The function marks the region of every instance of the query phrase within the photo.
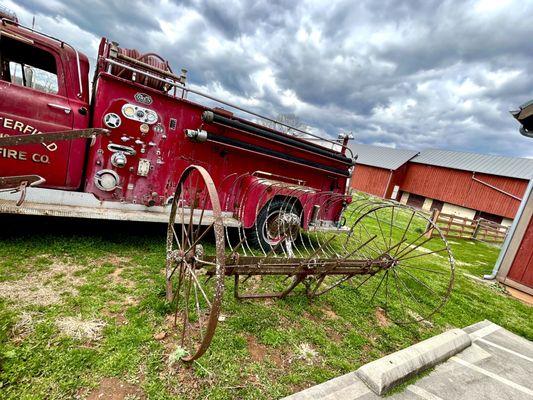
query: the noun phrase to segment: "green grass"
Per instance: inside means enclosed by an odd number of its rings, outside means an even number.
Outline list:
[[[365,363],[439,333],[452,327],[463,327],[485,318],[533,341],[533,309],[507,296],[497,287],[486,287],[466,278],[463,273],[479,275],[491,272],[500,248],[481,243],[453,240],[450,246],[457,261],[455,285],[450,299],[442,311],[431,319],[431,323],[403,326],[378,321],[376,309],[368,304],[365,291],[357,291],[348,284],[310,302],[301,291],[283,300],[236,301],[233,297],[233,280],[227,279],[222,312],[227,319],[220,323],[210,349],[198,362],[188,366],[172,360],[178,345],[167,318],[172,311],[164,297],[165,227],[137,224],[82,223],[76,222],[57,223],[36,218],[24,220],[0,239],[0,344],[0,392],[3,399],[38,399],[84,397],[105,378],[115,377],[139,387],[149,398],[160,399],[180,398],[243,399],[278,398],[353,370]],[[105,321],[100,337],[92,339],[75,339],[60,331],[57,323],[68,317],[89,321]],[[18,292],[39,299],[39,289],[46,288],[58,296],[59,301],[44,305],[6,297],[6,288],[11,290],[24,282],[31,282]],[[154,335],[165,330],[169,335],[159,342]],[[433,263],[436,269],[442,260],[436,256]],[[22,324],[29,314],[31,323]]]

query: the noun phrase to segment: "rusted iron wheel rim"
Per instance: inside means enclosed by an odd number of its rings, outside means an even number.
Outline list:
[[[182,174],[177,185],[172,205],[167,232],[166,261],[166,290],[167,300],[174,302],[176,306],[175,319],[180,345],[187,353],[181,360],[188,362],[195,360],[204,354],[212,341],[218,321],[224,289],[224,251],[225,247],[223,222],[219,198],[214,184],[208,172],[202,166],[189,166]],[[215,256],[205,260],[200,242],[205,236],[213,232],[215,239]]]

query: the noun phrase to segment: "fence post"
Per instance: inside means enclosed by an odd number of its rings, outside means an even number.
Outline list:
[[[479,219],[475,221],[475,226],[474,230],[472,234],[472,238],[475,239],[476,239],[479,231],[480,225],[480,223],[481,219]]]
[[[432,208],[431,218],[430,218],[432,223],[436,226],[437,224],[437,222],[440,212],[438,209],[434,208],[433,210]],[[424,236],[427,238],[431,238],[433,233],[434,227],[429,223],[428,222],[428,226],[426,229],[427,233]]]

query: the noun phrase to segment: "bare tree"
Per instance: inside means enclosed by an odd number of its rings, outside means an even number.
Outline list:
[[[275,118],[279,123],[268,121],[264,121],[264,125],[270,128],[289,134],[296,136],[300,136],[304,135],[303,133],[285,126],[286,125],[305,131],[307,129],[307,125],[302,122],[299,117],[291,113],[285,114],[280,114]]]

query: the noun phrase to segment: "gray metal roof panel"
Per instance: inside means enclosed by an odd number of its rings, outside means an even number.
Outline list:
[[[411,160],[412,162],[456,169],[502,176],[529,180],[533,178],[533,159],[499,156],[475,153],[462,152],[434,149],[436,150],[427,150],[420,152],[420,154]]]
[[[361,164],[376,167],[383,168],[389,170],[395,170],[417,155],[418,151],[411,150],[397,149],[387,147],[370,145],[355,143],[350,143],[349,146],[352,150],[354,155],[358,155],[357,164]]]

